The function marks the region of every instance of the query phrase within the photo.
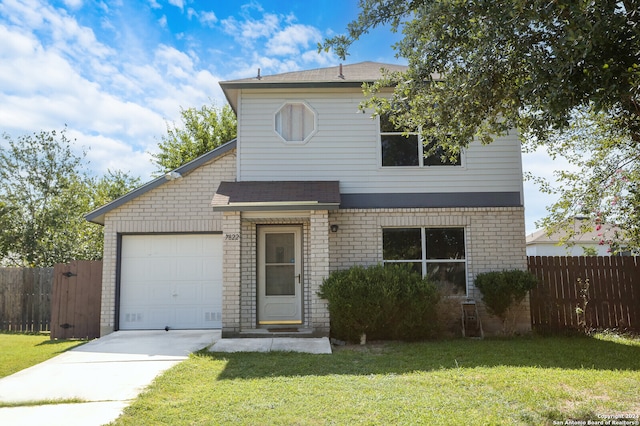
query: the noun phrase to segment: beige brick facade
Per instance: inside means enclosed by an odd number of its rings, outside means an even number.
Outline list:
[[[115,328],[118,236],[123,234],[220,232],[225,235],[239,235],[239,239],[223,239],[223,335],[230,336],[257,329],[257,231],[260,226],[279,225],[299,225],[302,230],[303,327],[318,335],[328,335],[330,322],[326,301],[316,296],[320,286],[330,272],[356,265],[371,265],[382,261],[382,229],[386,227],[465,227],[468,298],[481,299],[473,285],[474,277],[481,272],[506,269],[526,269],[526,263],[523,208],[350,209],[330,211],[324,210],[296,212],[216,212],[210,207],[213,194],[221,181],[234,181],[236,176],[236,156],[233,150],[197,168],[180,179],[169,181],[106,213],[104,231],[103,289],[101,315],[101,334],[111,333]],[[530,330],[528,306],[522,308],[516,328],[522,331]],[[489,332],[499,326],[482,308],[482,320]],[[330,232],[331,225],[338,225],[337,232]]]
[[[527,269],[524,227],[524,209],[516,207],[503,208],[462,208],[362,209],[340,210],[329,215],[329,225],[338,225],[339,231],[329,235],[330,271],[344,269],[354,265],[372,265],[383,261],[382,244],[382,229],[386,227],[465,227],[468,297],[480,301],[482,296],[473,285],[474,278],[478,273],[506,269]],[[518,313],[515,328],[519,332],[530,331],[530,315],[528,303],[524,303]],[[501,328],[496,319],[489,316],[486,312],[483,305],[479,303],[484,328],[490,333],[499,332]]]
[[[221,180],[235,180],[236,158],[234,150],[194,170],[180,179],[169,181],[121,206],[110,211],[105,215],[104,234],[103,279],[101,318],[101,336],[114,331],[116,306],[115,306],[118,235],[125,234],[222,232],[222,213],[212,211],[210,204],[214,192]]]
[[[225,268],[224,272],[225,288],[223,304],[224,308],[233,307],[223,314],[223,336],[235,336],[243,333],[250,333],[258,328],[257,307],[257,235],[259,226],[290,225],[300,226],[302,230],[302,295],[303,301],[302,328],[309,330],[316,335],[329,335],[329,318],[326,303],[316,295],[324,278],[328,276],[329,266],[328,234],[329,230],[327,211],[321,210],[310,212],[306,211],[298,214],[270,212],[249,214],[236,212],[225,214],[225,229],[239,230],[241,237],[238,243],[240,256],[238,262],[234,259],[224,259]],[[227,284],[232,287],[234,277],[239,277],[240,286],[227,289]]]

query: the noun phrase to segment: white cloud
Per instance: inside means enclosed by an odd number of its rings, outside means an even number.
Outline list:
[[[239,21],[233,17],[227,18],[221,22],[225,32],[233,37],[238,43],[247,44],[252,42],[260,38],[268,38],[278,30],[280,26],[280,19],[278,15],[265,13],[259,21],[248,16],[244,21]]]
[[[167,2],[172,5],[179,8],[179,9],[184,10],[184,1],[182,0],[170,0]]]
[[[211,12],[201,12],[199,15],[199,21],[204,25],[213,28],[214,24],[218,22],[218,18],[216,16],[214,12],[210,11]]]
[[[192,52],[186,53],[171,46],[160,44],[154,48],[149,56],[141,57],[125,52],[116,52],[110,47],[99,42],[91,29],[82,26],[63,10],[51,8],[46,4],[31,3],[28,8],[20,4],[5,2],[0,5],[0,59],[0,128],[13,136],[44,130],[59,130],[67,123],[69,133],[78,139],[78,144],[88,146],[91,168],[98,173],[117,169],[128,170],[146,180],[153,169],[148,152],[155,151],[162,135],[166,133],[165,120],[174,121],[179,119],[180,107],[201,106],[212,101],[221,106],[224,98],[218,85],[219,78],[209,71],[198,68],[199,58]],[[137,40],[132,40],[132,44],[141,45]],[[21,24],[7,24],[15,21]]]
[[[72,8],[73,9],[77,9],[81,8],[83,4],[83,0],[64,0],[64,4],[68,7]]]
[[[310,26],[298,24],[293,24],[276,33],[266,44],[268,54],[281,56],[290,55],[297,55],[304,48],[308,47],[310,43],[316,43],[322,40],[321,33],[315,28]]]

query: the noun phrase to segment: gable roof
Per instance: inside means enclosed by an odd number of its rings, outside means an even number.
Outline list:
[[[135,189],[111,202],[100,207],[85,215],[85,219],[91,222],[104,225],[104,220],[105,214],[142,195],[176,178],[187,174],[206,163],[236,148],[237,139],[232,140],[185,164]]]
[[[598,245],[600,240],[610,237],[614,232],[619,231],[618,227],[610,225],[602,225],[599,230],[594,223],[592,231],[580,232],[580,228],[581,224],[578,220],[575,225],[577,233],[566,241],[567,244],[585,244]],[[534,232],[526,237],[526,245],[541,244],[559,244],[563,238],[566,238],[568,232],[561,230],[554,232],[550,235],[547,235],[546,230],[542,229]]]
[[[256,75],[256,77],[236,80],[224,81],[219,83],[228,101],[234,110],[237,111],[237,99],[239,90],[249,88],[319,88],[342,87],[360,87],[365,82],[374,82],[382,77],[381,68],[394,72],[403,72],[407,70],[408,66],[367,61],[349,65],[341,65],[332,67],[292,72],[264,76]]]

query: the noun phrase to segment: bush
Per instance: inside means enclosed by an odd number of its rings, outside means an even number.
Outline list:
[[[481,292],[483,296],[483,300],[489,313],[499,317],[504,323],[506,319],[506,314],[510,307],[520,304],[531,289],[535,287],[537,280],[535,276],[527,271],[515,270],[497,271],[477,274],[475,281],[475,285]]]
[[[333,272],[322,284],[317,295],[328,300],[331,319],[331,333],[333,337],[350,341],[358,341],[363,333],[370,340],[384,339],[401,340],[418,340],[435,336],[437,329],[436,306],[439,297],[435,285],[422,278],[420,274],[413,271],[408,265],[398,264],[389,264],[385,266],[380,265],[369,267],[355,266],[346,270]]]

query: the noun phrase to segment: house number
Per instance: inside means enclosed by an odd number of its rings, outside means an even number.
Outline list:
[[[225,240],[229,240],[236,241],[240,240],[240,234],[238,233],[234,233],[230,234],[225,234]]]

